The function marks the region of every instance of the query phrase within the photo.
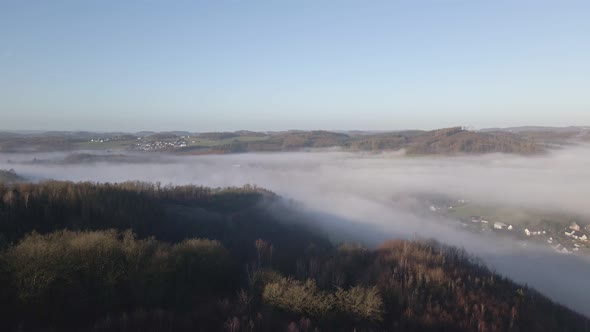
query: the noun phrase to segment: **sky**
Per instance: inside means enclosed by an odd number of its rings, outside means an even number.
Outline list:
[[[502,1],[417,0],[397,1],[222,1],[145,0],[141,1],[86,1],[72,0],[32,1],[0,0],[0,130],[90,130],[94,131],[185,130],[194,131],[315,129],[350,130],[428,129],[459,125],[477,128],[529,125],[590,125],[590,1]]]

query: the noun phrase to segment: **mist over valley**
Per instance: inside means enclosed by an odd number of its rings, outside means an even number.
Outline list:
[[[590,315],[587,305],[590,289],[584,285],[590,272],[590,252],[583,242],[575,252],[574,240],[559,240],[572,221],[586,227],[590,222],[590,213],[587,207],[587,198],[590,193],[590,147],[582,144],[537,156],[497,154],[450,156],[407,156],[403,151],[377,153],[319,150],[305,152],[263,153],[187,156],[162,153],[76,151],[47,153],[5,153],[0,155],[0,169],[14,169],[18,175],[32,181],[57,180],[119,183],[133,181],[178,185],[195,184],[210,187],[238,187],[249,184],[271,190],[290,202],[293,209],[306,215],[305,219],[335,241],[360,242],[373,248],[389,238],[415,239],[424,238],[463,248],[499,273],[535,288],[555,300],[579,312]],[[525,227],[551,232],[540,241],[524,235]],[[472,218],[488,219],[491,224],[474,227]],[[497,221],[511,226],[512,230],[497,230],[492,226]],[[569,255],[561,252],[564,247],[569,249]],[[557,238],[550,244],[545,242],[550,238]]]

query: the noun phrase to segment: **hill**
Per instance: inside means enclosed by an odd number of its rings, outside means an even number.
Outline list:
[[[349,146],[353,149],[374,151],[375,150],[389,150],[406,149],[407,154],[420,155],[443,154],[477,154],[492,153],[533,154],[542,153],[545,149],[534,142],[514,134],[499,132],[488,133],[465,130],[460,127],[449,128],[430,131],[408,131],[386,134],[364,136],[350,140]]]
[[[47,182],[38,184],[0,185],[0,232],[2,236],[0,258],[0,309],[5,318],[0,322],[2,330],[161,331],[353,331],[584,331],[590,325],[588,319],[552,302],[533,290],[497,275],[461,250],[429,241],[389,241],[375,249],[347,244],[336,246],[315,230],[288,204],[271,192],[254,187],[216,189],[192,186],[162,186],[135,182],[116,184]]]
[[[0,168],[0,183],[7,182],[15,182],[24,181],[25,179],[17,174],[14,170],[1,170]]]
[[[470,131],[457,127],[428,131],[367,132],[293,131],[267,133],[246,131],[228,132],[210,132],[194,134],[186,132],[145,133],[146,135],[114,133],[94,133],[78,132],[66,133],[56,132],[19,135],[8,133],[0,136],[0,151],[9,152],[28,152],[78,150],[125,150],[156,151],[183,154],[213,154],[259,152],[276,152],[295,151],[319,148],[339,148],[351,151],[371,151],[375,152],[405,149],[407,153],[415,155],[506,153],[530,155],[544,152],[547,145],[552,141],[541,138],[548,135],[537,131],[516,131],[512,132],[504,130],[488,131]],[[556,134],[561,140],[570,139],[573,133],[568,132]]]
[[[89,164],[94,163],[146,163],[158,161],[159,162],[165,162],[164,158],[158,158],[158,156],[146,154],[137,154],[129,153],[131,154],[115,153],[78,153],[74,152],[64,156],[56,156],[51,159],[41,159],[34,157],[30,162],[24,162],[24,164],[36,164],[59,165]]]
[[[408,152],[415,154],[446,154],[461,153],[470,154],[501,153],[522,154],[527,155],[540,153],[544,151],[543,147],[530,140],[513,134],[505,133],[480,133],[461,129],[457,128],[440,129],[414,136],[410,141],[408,145]]]
[[[529,140],[545,144],[558,145],[565,145],[582,142],[590,142],[590,127],[571,126],[569,127],[536,127],[531,127],[494,128],[487,129],[483,129],[482,132],[494,132],[513,133]]]
[[[474,132],[457,127],[428,131],[403,131],[399,132],[362,134],[358,133],[339,133],[324,131],[292,131],[280,133],[274,133],[268,136],[257,135],[254,139],[248,139],[244,136],[226,133],[218,137],[208,134],[208,138],[223,139],[223,143],[217,144],[213,141],[208,143],[209,152],[223,153],[275,151],[292,151],[313,148],[324,148],[337,147],[352,151],[388,151],[405,149],[407,153],[413,155],[506,153],[526,155],[544,153],[545,147],[536,143],[532,140],[518,135],[506,132]],[[192,146],[179,150],[183,152],[192,151],[203,152],[203,146]]]
[[[211,149],[222,153],[241,152],[264,152],[295,151],[310,148],[322,148],[343,146],[350,137],[345,134],[336,133],[325,131],[290,131],[288,132],[276,133],[269,136],[262,137],[259,135],[253,137],[258,138],[253,140],[245,139],[241,136],[242,139],[237,139],[225,144],[215,146]]]

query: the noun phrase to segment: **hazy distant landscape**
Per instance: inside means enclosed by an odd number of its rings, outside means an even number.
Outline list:
[[[172,153],[185,155],[293,151],[304,149],[338,148],[349,151],[373,152],[402,150],[409,155],[460,154],[506,153],[530,155],[544,153],[546,149],[577,141],[590,141],[590,134],[588,128],[576,127],[557,130],[549,128],[536,128],[518,130],[500,129],[475,131],[457,127],[428,131],[413,130],[392,132],[351,131],[345,132],[315,131],[259,132],[246,131],[197,133],[183,132],[173,132],[157,133],[152,132],[130,133],[51,132],[29,133],[8,132],[0,133],[0,151],[9,152],[43,152],[77,150],[116,150]]]
[[[590,1],[475,1],[471,0],[379,1],[70,1],[5,1],[0,4],[0,332],[157,332],[385,332],[590,332],[590,85]]]
[[[421,240],[433,239],[447,245],[463,248],[497,273],[534,288],[551,299],[585,315],[590,315],[587,304],[590,288],[585,286],[590,272],[590,244],[583,235],[589,233],[590,219],[586,199],[590,177],[590,149],[584,128],[557,129],[545,128],[494,130],[491,134],[454,128],[429,132],[379,133],[348,134],[323,132],[296,132],[260,135],[257,142],[253,133],[158,134],[120,139],[116,134],[67,133],[4,135],[4,151],[0,156],[3,183],[42,182],[49,180],[100,183],[124,183],[131,181],[160,184],[172,188],[196,184],[212,188],[240,188],[247,185],[268,189],[290,205],[289,209],[298,215],[295,225],[310,227],[333,243],[357,243],[368,248],[376,248],[389,239]],[[255,147],[229,151],[220,147],[276,140],[283,140],[279,149],[261,152]],[[183,208],[174,213],[175,217],[191,215],[204,221],[212,216]],[[45,134],[68,145],[34,145]],[[193,141],[200,146],[195,150],[173,145]],[[137,149],[149,142],[165,146],[160,149]],[[211,233],[207,238],[224,239]],[[278,217],[284,219],[285,209]]]

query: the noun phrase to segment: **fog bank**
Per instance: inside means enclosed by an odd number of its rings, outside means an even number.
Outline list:
[[[523,247],[520,243],[492,235],[484,236],[461,229],[456,222],[422,211],[414,197],[424,193],[467,199],[488,204],[505,204],[551,212],[560,211],[582,216],[590,221],[590,209],[586,206],[590,194],[590,148],[585,145],[557,151],[548,155],[535,157],[500,155],[449,157],[406,157],[398,153],[368,154],[332,152],[215,155],[190,157],[177,157],[166,155],[151,155],[149,163],[123,163],[101,162],[69,165],[31,162],[34,158],[41,160],[64,160],[65,154],[0,154],[0,168],[13,168],[21,175],[35,180],[48,179],[83,181],[118,182],[133,180],[178,184],[197,184],[214,187],[253,184],[272,190],[285,197],[301,202],[307,213],[329,219],[329,227],[349,227],[354,224],[370,225],[362,235],[363,227],[354,228],[359,238],[373,245],[388,237],[431,237],[443,242],[465,248],[469,252],[477,255],[498,272],[523,283],[527,283],[559,302],[590,317],[590,288],[586,285],[590,274],[590,263],[586,258],[557,254],[545,247],[531,246]]]

